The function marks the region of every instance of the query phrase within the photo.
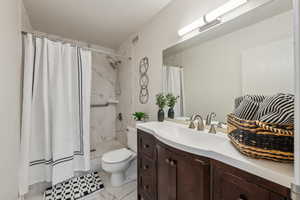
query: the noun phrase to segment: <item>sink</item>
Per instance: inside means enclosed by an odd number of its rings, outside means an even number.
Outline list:
[[[227,141],[228,141],[228,139],[226,135],[222,133],[212,134],[208,133],[207,129],[203,131],[199,131],[187,128],[185,125],[178,124],[171,122],[166,121],[162,123],[160,122],[152,122],[148,123],[152,130],[154,129],[156,130],[154,134],[159,138],[163,140],[182,145],[187,147],[194,148],[201,146],[201,148],[205,150],[209,150],[214,147],[214,146],[219,145]],[[145,126],[147,124],[144,124],[144,128]],[[159,131],[159,134],[155,134],[158,133]]]

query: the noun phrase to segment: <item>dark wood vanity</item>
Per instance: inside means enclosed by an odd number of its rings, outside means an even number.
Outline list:
[[[159,141],[151,135],[141,130],[138,130],[138,200],[288,200],[290,195],[290,190],[287,188],[251,174],[215,160],[188,153],[171,147]]]

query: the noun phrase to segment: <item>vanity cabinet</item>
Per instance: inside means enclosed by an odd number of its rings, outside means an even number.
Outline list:
[[[152,135],[138,129],[138,200],[289,200],[290,190],[282,186],[236,168],[215,160],[192,154],[173,148],[155,139]]]

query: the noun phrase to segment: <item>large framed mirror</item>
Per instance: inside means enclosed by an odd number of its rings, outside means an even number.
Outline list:
[[[281,93],[294,94],[294,77],[293,14],[292,10],[293,6],[292,0],[276,0],[268,1],[251,0],[246,7],[236,10],[220,24],[205,31],[199,31],[191,37],[183,37],[181,41],[163,51],[162,83],[163,93],[171,93],[180,97],[178,102],[175,107],[175,118],[189,118],[192,114],[197,113],[201,114],[204,118],[211,113],[216,113],[215,121],[220,122],[226,122],[227,115],[233,111],[235,105],[235,101],[238,97],[249,94],[270,95]]]

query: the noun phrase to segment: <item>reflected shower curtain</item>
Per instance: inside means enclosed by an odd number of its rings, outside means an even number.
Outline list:
[[[86,171],[90,169],[89,121],[90,109],[91,77],[91,52],[70,45],[52,41],[46,38],[33,37],[30,33],[24,36],[24,69],[23,92],[22,122],[21,133],[21,154],[19,190],[21,196],[28,192],[28,186],[40,182],[46,181],[55,184],[68,179],[74,176],[74,171]]]
[[[185,116],[184,115],[184,92],[183,69],[182,67],[172,66],[163,66],[163,74],[162,72],[163,78],[162,76],[163,84],[163,93],[166,94],[171,93],[176,96],[180,96],[180,97],[177,104],[175,105],[174,109],[175,113],[175,117]]]

